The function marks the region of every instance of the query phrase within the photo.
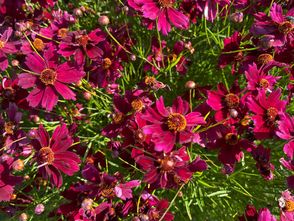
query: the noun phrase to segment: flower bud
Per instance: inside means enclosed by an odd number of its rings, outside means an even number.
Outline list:
[[[91,93],[87,92],[85,92],[84,91],[83,96],[85,99],[85,100],[89,101],[90,100],[92,96]]]
[[[14,161],[12,165],[13,170],[16,171],[22,171],[24,167],[24,164],[22,160],[21,159],[17,159],[19,160]]]
[[[237,118],[238,116],[238,111],[234,109],[230,109],[229,112],[230,112],[230,116],[233,118]]]
[[[74,14],[79,17],[81,17],[83,14],[82,10],[78,8],[76,9],[74,9]]]
[[[136,61],[136,55],[132,54],[131,56],[130,54],[130,58],[132,61]]]
[[[196,87],[196,83],[193,81],[187,81],[185,85],[185,88],[190,89],[195,89]]]
[[[105,26],[109,24],[110,22],[108,17],[104,15],[102,16],[100,16],[98,20],[98,22],[101,26]]]
[[[87,210],[88,210],[92,209],[93,201],[92,199],[88,198],[87,198],[83,200],[82,205],[81,204],[82,209]]]
[[[28,219],[28,215],[26,213],[22,213],[21,215],[20,213],[19,220],[20,221],[27,221]]]
[[[243,22],[243,13],[241,12],[234,12],[236,13],[232,13],[230,16],[230,20],[236,23],[240,23]]]
[[[27,137],[31,139],[34,139],[36,136],[36,130],[35,129],[31,129],[27,134]]]
[[[19,61],[15,59],[13,60],[12,60],[11,64],[13,64],[11,65],[15,67],[19,66]]]
[[[42,204],[38,204],[35,208],[34,213],[35,211],[35,214],[39,215],[43,213],[45,208],[46,207]]]

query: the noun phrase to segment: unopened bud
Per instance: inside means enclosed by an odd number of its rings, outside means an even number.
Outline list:
[[[185,85],[185,88],[190,89],[195,89],[196,87],[196,83],[195,82],[190,80],[191,81],[187,81]]]
[[[229,112],[230,112],[230,116],[233,118],[237,118],[238,116],[238,111],[234,109],[230,109]]]
[[[42,204],[38,204],[35,208],[34,212],[35,210],[35,214],[39,215],[43,213],[45,208],[46,207]]]
[[[12,66],[16,67],[19,66],[19,61],[15,59],[11,61]]]
[[[86,100],[90,100],[92,96],[91,93],[87,92],[85,92],[84,91],[83,96]]]
[[[16,171],[22,171],[24,167],[24,164],[22,160],[21,159],[17,159],[19,160],[14,161],[12,165],[13,170]]]
[[[100,16],[98,20],[98,22],[101,26],[105,26],[109,24],[110,22],[108,16],[102,15],[104,16]]]
[[[78,8],[76,9],[74,9],[74,14],[79,17],[81,17],[83,14],[82,10]]]
[[[88,198],[87,198],[83,200],[82,205],[81,204],[82,209],[87,210],[88,210],[92,209],[93,201],[92,199]]]
[[[230,20],[236,23],[240,23],[243,22],[243,13],[241,12],[234,12],[236,13],[232,13],[230,16]]]
[[[20,221],[27,221],[28,219],[28,215],[26,213],[22,213],[21,215],[20,213],[19,220]]]
[[[130,54],[130,58],[132,61],[136,61],[136,55],[132,54],[131,56]]]

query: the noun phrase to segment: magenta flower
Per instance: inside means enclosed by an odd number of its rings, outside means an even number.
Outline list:
[[[8,66],[8,62],[7,55],[12,54],[17,52],[17,50],[13,42],[8,42],[13,32],[12,28],[10,26],[8,29],[4,31],[4,33],[0,35],[0,68],[3,72],[4,71],[6,70]]]
[[[2,155],[0,159],[0,202],[3,201],[10,201],[12,195],[14,190],[14,186],[22,181],[22,177],[14,176],[10,174],[12,169],[13,160],[14,159],[6,155]]]
[[[280,159],[280,163],[287,169],[290,171],[294,171],[294,121],[294,117],[291,117],[287,114],[283,114],[285,115],[282,115],[281,119],[278,123],[278,129],[276,133],[277,136],[284,140],[288,141],[284,146],[283,150],[285,154],[286,154],[288,159],[282,158]],[[287,177],[287,181],[288,187],[294,189],[294,175]]]
[[[261,68],[259,69],[258,69],[256,64],[254,62],[253,64],[248,66],[248,70],[244,72],[248,83],[247,88],[248,90],[257,92],[258,89],[262,88],[269,91],[270,93],[273,88],[273,86],[277,81],[281,77],[275,77],[271,75],[267,75]]]
[[[258,170],[264,179],[268,180],[272,180],[274,177],[273,175],[274,165],[270,163],[270,155],[271,149],[269,148],[265,148],[261,145],[260,144],[257,148],[252,151],[252,155],[254,159],[256,162],[256,166]]]
[[[280,100],[281,94],[281,88],[270,93],[267,98],[265,90],[259,90],[257,97],[249,96],[247,104],[248,107],[255,115],[251,117],[254,122],[255,127],[254,128],[254,134],[257,139],[264,139],[273,136],[275,132],[276,128],[275,124],[279,117],[279,114],[285,111],[286,101]]]
[[[36,136],[32,143],[37,152],[35,157],[38,164],[39,170],[44,178],[49,178],[53,185],[57,187],[61,187],[63,181],[60,171],[71,177],[74,173],[79,171],[79,167],[80,159],[78,155],[68,150],[73,143],[73,141],[65,124],[61,124],[63,125],[56,127],[51,138],[46,130],[44,128],[41,124],[36,131]]]
[[[276,47],[281,46],[283,46],[288,40],[289,39],[293,39],[294,37],[293,30],[294,26],[292,21],[287,18],[293,16],[294,16],[294,10],[289,10],[287,14],[283,16],[283,11],[282,7],[278,4],[274,2],[270,10],[270,17],[268,17],[265,13],[261,12],[255,14],[255,21],[252,27],[251,28],[251,32],[255,35],[264,35],[269,36],[273,39],[272,46]]]
[[[238,118],[243,117],[239,115],[243,112],[242,110],[243,106],[244,106],[242,101],[244,101],[240,99],[240,90],[238,86],[237,85],[233,85],[229,92],[221,82],[217,86],[217,90],[215,91],[208,91],[208,98],[206,102],[215,112],[216,110],[215,116],[214,116],[216,121],[221,121],[226,119],[229,118],[233,121],[234,121]],[[232,117],[232,112],[235,112],[237,116]]]
[[[279,201],[279,206],[281,211],[280,214],[280,221],[290,221],[294,220],[294,197],[289,190],[287,190],[282,192],[282,196],[280,197],[278,201]]]
[[[58,53],[66,57],[72,56],[73,54],[78,64],[83,64],[85,60],[85,55],[86,55],[91,59],[96,59],[100,58],[103,54],[103,50],[98,46],[98,44],[104,41],[106,37],[104,33],[99,29],[96,29],[87,34],[81,31],[77,32],[72,32],[68,33],[59,46],[59,50]]]
[[[195,135],[191,130],[196,126],[206,124],[204,119],[199,112],[194,112],[188,113],[189,109],[189,103],[180,97],[175,100],[172,107],[165,107],[163,97],[160,97],[156,102],[155,107],[147,109],[145,113],[142,116],[142,118],[151,123],[143,127],[143,132],[147,135],[151,133],[152,137],[151,141],[154,142],[155,147],[154,147],[156,151],[170,152],[173,148],[176,142],[178,142],[181,144],[192,142],[194,139]]]
[[[161,34],[167,35],[171,30],[171,24],[172,24],[176,27],[182,29],[187,29],[189,25],[189,18],[179,11],[174,8],[175,1],[173,0],[143,0],[145,1],[139,0],[129,0],[129,5],[135,9],[138,9],[143,13],[143,17],[150,19],[154,21],[157,20],[157,29],[163,33]]]
[[[58,95],[60,94],[64,99],[69,100],[75,100],[75,93],[66,85],[68,84],[78,82],[85,74],[84,72],[78,69],[72,64],[68,62],[61,64],[57,64],[57,58],[52,45],[44,53],[44,58],[42,58],[36,54],[29,54],[26,58],[25,63],[30,70],[30,72],[26,73],[22,73],[18,75],[19,80],[18,84],[24,89],[33,88],[33,89],[28,96],[27,99],[31,107],[36,107],[40,105],[47,110],[51,111],[58,101]]]
[[[218,5],[221,8],[229,4],[230,4],[230,0],[197,0],[197,4],[198,6],[201,10],[206,20],[213,22],[216,17],[218,12],[217,7],[218,9]]]
[[[135,160],[137,164],[141,166],[146,172],[144,177],[144,181],[152,185],[152,188],[171,188],[178,187],[182,183],[187,182],[192,176],[194,172],[199,171],[203,171],[207,169],[206,162],[198,157],[190,164],[189,163],[190,158],[186,150],[186,147],[183,147],[176,151],[173,151],[167,154],[163,153],[155,153],[152,157],[144,155],[142,151],[135,149],[132,150],[132,156]]]
[[[268,208],[263,208],[259,210],[258,217],[257,221],[276,221],[276,219],[271,213]]]

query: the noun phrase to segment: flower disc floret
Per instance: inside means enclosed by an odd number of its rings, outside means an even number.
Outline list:
[[[268,80],[265,79],[261,79],[259,84],[260,86],[261,87],[265,89],[267,89],[270,85],[268,81]]]
[[[164,157],[164,158],[160,160],[160,166],[162,171],[164,172],[168,172],[173,170],[175,166],[175,162],[174,161],[171,157],[168,156]]]
[[[288,212],[294,212],[294,201],[292,200],[286,200],[285,205],[285,210]]]
[[[280,25],[279,23],[278,29],[281,33],[286,34],[290,33],[293,29],[293,26],[291,22],[290,21],[286,21],[282,23]]]
[[[0,49],[4,47],[5,46],[5,42],[0,40]]]
[[[229,133],[225,135],[225,139],[228,144],[232,145],[236,145],[238,142],[238,138],[237,134],[231,133]]]
[[[54,160],[54,153],[50,147],[43,147],[39,150],[38,157],[38,158],[41,163],[48,163],[50,166]]]
[[[109,69],[112,64],[112,62],[110,58],[107,58],[103,59],[103,65],[102,65],[104,70],[105,70]]]
[[[141,99],[136,99],[131,102],[131,107],[132,105],[133,110],[137,111],[137,112],[142,110],[144,107],[144,105]]]
[[[172,7],[174,3],[173,0],[160,0],[158,1],[160,6],[164,8],[168,8]]]
[[[54,85],[55,82],[57,78],[57,73],[52,69],[45,69],[41,72],[40,77],[41,82],[45,84],[46,85]]]
[[[227,107],[231,109],[231,108],[235,108],[238,107],[239,103],[240,103],[240,99],[239,98],[236,94],[230,93],[225,96],[225,100]]]
[[[185,118],[182,114],[176,113],[172,113],[168,116],[167,121],[167,125],[169,130],[172,131],[180,132],[186,129],[187,123]]]
[[[267,109],[267,113],[266,114],[268,118],[268,120],[272,122],[275,121],[276,118],[278,114],[278,112],[277,108],[273,107],[271,107]]]
[[[273,56],[269,54],[265,54],[267,53],[263,54],[260,54],[257,59],[258,63],[262,65],[267,64],[272,61],[273,61]]]

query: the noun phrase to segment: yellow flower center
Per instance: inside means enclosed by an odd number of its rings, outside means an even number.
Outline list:
[[[271,120],[271,122],[275,121],[276,118],[278,114],[278,110],[274,107],[271,107],[267,109],[267,113],[266,114],[270,122]]]
[[[45,46],[43,41],[41,39],[37,38],[36,38],[33,43],[33,46],[39,51],[43,51]]]
[[[117,124],[121,123],[123,121],[124,115],[122,113],[118,112],[114,113],[113,112],[112,116],[114,123]]]
[[[156,79],[154,77],[150,76],[146,76],[144,81],[146,85],[151,86],[152,86],[156,83]]]
[[[168,8],[172,7],[174,3],[173,0],[158,0],[160,6],[164,8]]]
[[[68,29],[66,28],[62,28],[58,30],[58,37],[63,38],[67,37],[68,31]]]
[[[290,21],[286,21],[281,24],[279,24],[278,29],[281,33],[286,34],[290,33],[293,29],[293,26],[291,22]]]
[[[264,79],[261,79],[259,83],[260,87],[264,88],[265,89],[269,87],[269,83],[268,80]]]
[[[287,200],[285,203],[285,210],[288,212],[293,212],[294,210],[294,201],[290,200]]]
[[[169,115],[167,121],[167,125],[169,130],[174,131],[180,132],[186,129],[186,124],[187,126],[186,118],[181,114],[177,113],[173,113]]]
[[[0,40],[0,49],[4,47],[5,46],[5,42]]]
[[[272,61],[273,61],[273,56],[269,54],[260,54],[257,59],[258,63],[262,65],[267,64]]]
[[[84,47],[88,44],[89,38],[87,35],[81,35],[83,36],[79,36],[77,39],[78,44],[79,44]]]
[[[57,73],[54,70],[50,69],[44,69],[41,73],[40,78],[41,82],[45,84],[45,85],[49,85],[49,84],[53,85],[55,82],[57,77]]]
[[[103,60],[103,65],[102,65],[104,70],[105,70],[109,69],[112,64],[112,63],[111,59],[107,58],[106,58],[104,59]]]
[[[38,158],[41,163],[45,163],[52,164],[52,163],[54,160],[54,153],[50,147],[43,147],[39,150],[38,157]]]
[[[4,131],[5,129],[6,134],[11,135],[15,134],[14,133],[14,130],[15,126],[13,122],[11,121],[7,122],[5,122],[4,127]]]
[[[134,111],[135,110],[137,112],[141,111],[144,107],[144,105],[141,99],[136,99],[132,101],[131,104],[131,105]]]

